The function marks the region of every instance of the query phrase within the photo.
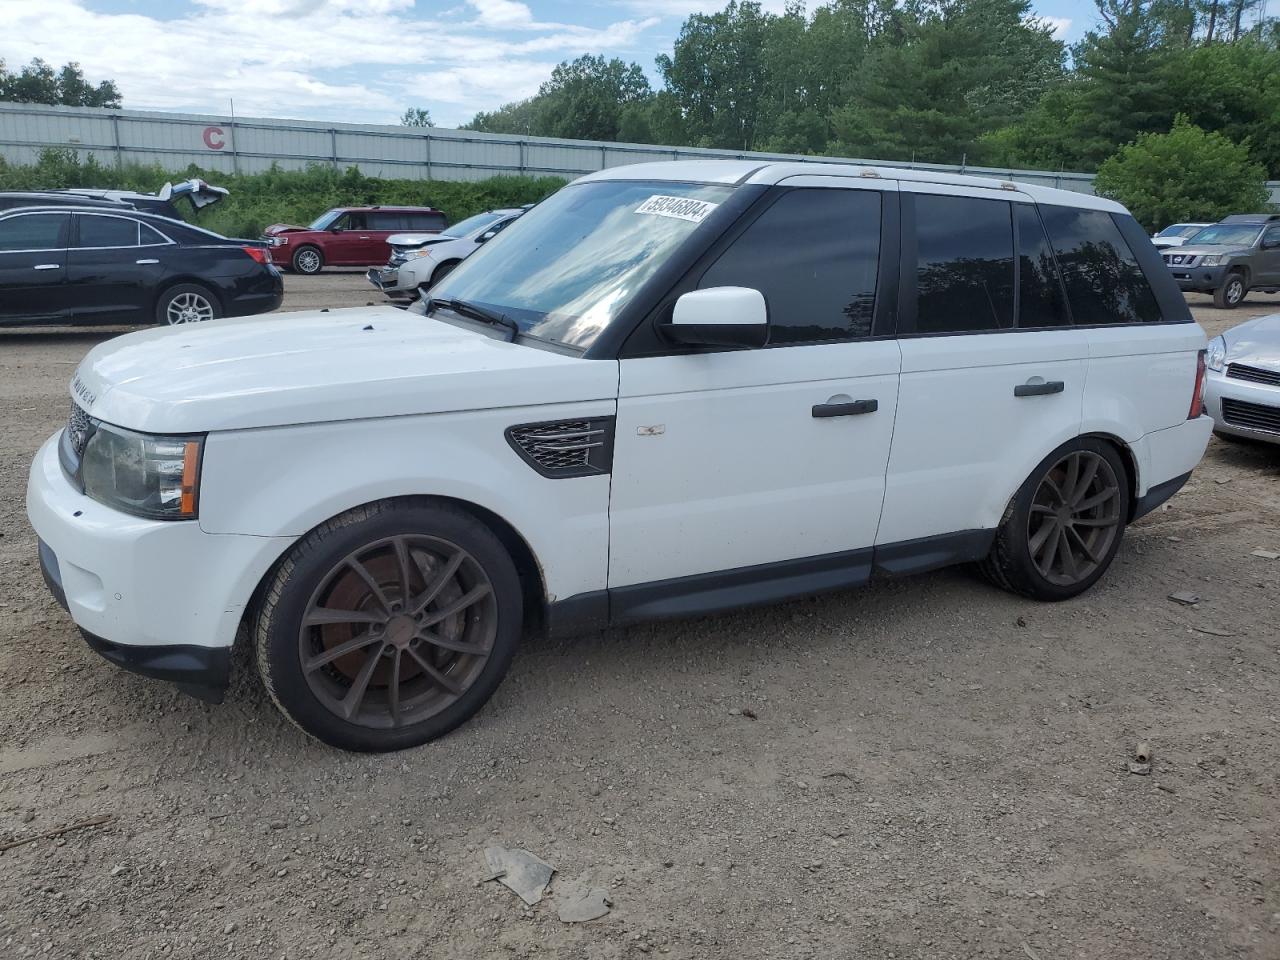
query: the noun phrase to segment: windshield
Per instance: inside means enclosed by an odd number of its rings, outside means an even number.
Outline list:
[[[1195,234],[1203,228],[1202,225],[1194,224],[1174,224],[1159,232],[1157,236],[1162,238],[1171,237],[1189,237]]]
[[[1218,224],[1203,229],[1192,236],[1188,242],[1196,245],[1219,244],[1246,246],[1251,246],[1261,231],[1261,226],[1252,224]]]
[[[643,285],[719,204],[729,197],[733,187],[684,183],[616,180],[590,182],[568,186],[527,213],[448,275],[431,293],[432,298],[462,300],[512,318],[525,334],[586,349]]]
[[[344,212],[340,209],[331,209],[319,217],[309,225],[308,229],[313,230],[325,230]]]
[[[486,212],[470,217],[451,226],[441,232],[440,236],[444,237],[459,238],[465,237],[500,219],[502,215]]]

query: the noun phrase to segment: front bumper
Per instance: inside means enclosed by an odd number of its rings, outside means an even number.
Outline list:
[[[366,274],[368,281],[386,295],[392,297],[410,296],[416,294],[420,282],[419,274],[412,263],[407,262],[399,266],[371,267]]]
[[[1166,264],[1173,278],[1181,290],[1197,292],[1212,292],[1221,286],[1228,268],[1224,265],[1209,267],[1186,267],[1179,265]]]
[[[94,649],[118,665],[149,676],[170,680],[189,692],[215,701],[226,687],[234,636],[259,580],[293,539],[207,534],[196,521],[159,521],[133,517],[107,507],[78,492],[64,475],[57,454],[58,433],[40,448],[32,465],[27,492],[28,517],[39,538],[41,569],[49,588]]]
[[[1246,424],[1238,414],[1229,414],[1224,411],[1223,399],[1234,400],[1276,410],[1276,416],[1280,419],[1280,386],[1267,385],[1228,377],[1224,371],[1206,370],[1205,389],[1205,411],[1214,420],[1214,430],[1219,433],[1253,439],[1280,445],[1280,430],[1262,429]],[[1256,424],[1259,418],[1247,416],[1247,424]]]

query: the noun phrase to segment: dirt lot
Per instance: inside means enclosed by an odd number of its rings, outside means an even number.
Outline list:
[[[1084,599],[1053,606],[1018,600],[957,569],[735,615],[527,645],[492,703],[471,724],[428,748],[380,758],[339,754],[310,741],[276,715],[244,661],[227,703],[213,708],[111,667],[88,650],[42,586],[22,496],[32,452],[66,418],[66,382],[83,353],[104,333],[0,334],[0,844],[101,815],[111,822],[0,852],[0,957],[448,958],[669,956],[679,958],[1108,958],[1280,957],[1280,563],[1249,555],[1257,547],[1280,549],[1280,450],[1213,443],[1197,475],[1168,507],[1132,527],[1112,573]],[[498,884],[476,884],[490,843],[527,847],[554,864],[564,879],[588,873],[609,886],[613,913],[588,925],[561,924],[552,897],[530,910]],[[288,306],[361,304],[373,298],[359,273],[289,279]],[[1229,316],[1195,304],[1211,334],[1252,314],[1280,309],[1280,297],[1259,297]],[[1157,753],[1151,776],[1131,776],[1124,763],[1140,738]],[[1180,589],[1204,598],[1194,609],[1166,599]]]

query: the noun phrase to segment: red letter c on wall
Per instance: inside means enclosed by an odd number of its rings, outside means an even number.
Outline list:
[[[213,126],[205,128],[203,132],[203,140],[206,146],[212,150],[220,150],[225,147],[224,132],[221,127]]]

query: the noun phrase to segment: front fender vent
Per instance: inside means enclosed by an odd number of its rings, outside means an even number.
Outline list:
[[[608,474],[611,470],[614,433],[614,417],[562,420],[518,425],[507,428],[506,437],[513,449],[540,474],[549,478],[568,478]]]

